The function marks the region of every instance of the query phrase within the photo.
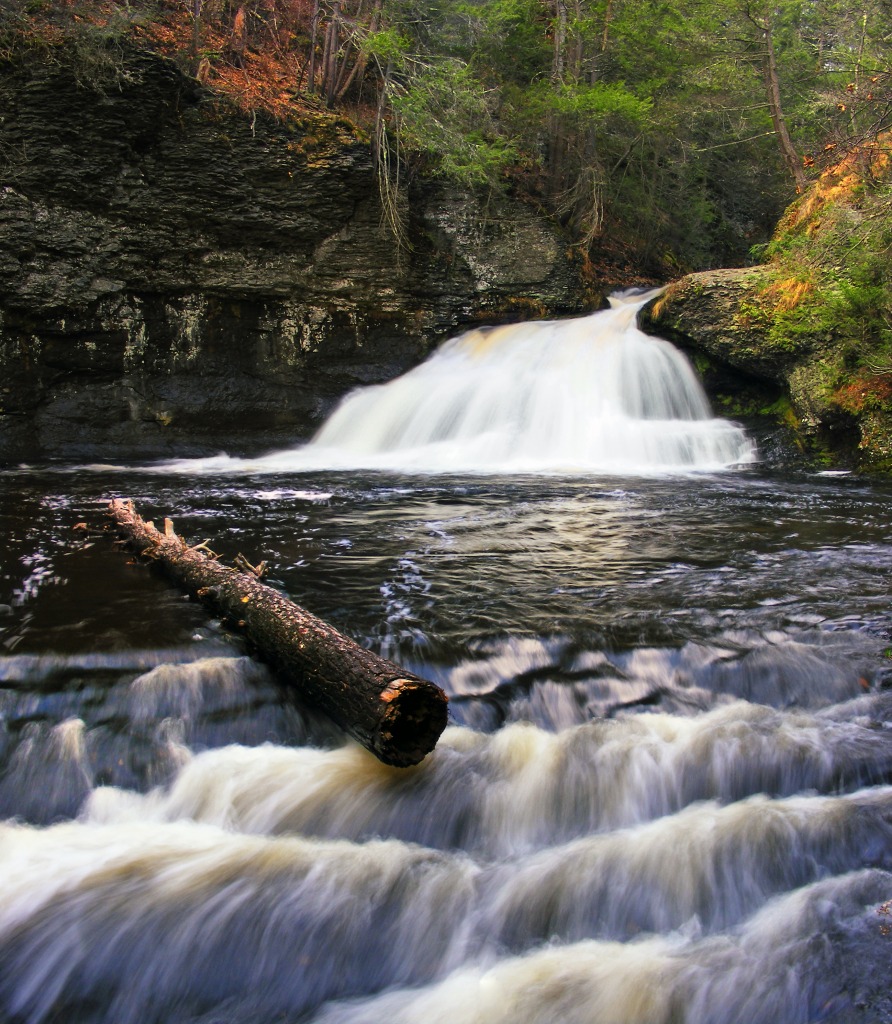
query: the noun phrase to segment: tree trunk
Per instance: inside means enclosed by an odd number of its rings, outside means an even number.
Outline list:
[[[564,190],[564,160],[566,148],[563,120],[559,114],[551,113],[548,118],[548,145],[547,158],[551,192],[553,200]],[[568,25],[568,14],[566,0],[555,0],[554,7],[553,38],[551,80],[556,93],[560,93],[565,81],[566,56]]]
[[[771,22],[770,18],[763,30],[766,47],[764,62],[764,73],[768,102],[773,125],[780,147],[783,159],[796,183],[797,193],[803,193],[807,183],[801,159],[794,146],[788,130],[782,108]]]
[[[336,0],[333,6],[325,47],[322,70],[323,78],[323,89],[327,106],[331,107],[334,101],[338,75],[337,70],[337,56],[340,45],[340,3]]]
[[[259,573],[241,559],[248,572],[223,565],[197,547],[190,547],[174,531],[170,519],[165,520],[163,534],[136,513],[131,502],[115,498],[109,506],[109,515],[129,547],[161,568],[177,585],[202,601],[241,632],[287,684],[294,686],[305,700],[331,717],[339,726],[385,763],[404,768],[418,763],[432,750],[447,723],[447,697],[440,688],[363,648],[274,589],[260,582]]]
[[[315,91],[316,63],[316,54],[317,40],[321,11],[319,0],[314,0],[314,6],[311,23],[309,54],[308,55],[308,75],[307,92],[312,95]]]
[[[191,55],[193,59],[197,59],[201,41],[201,23],[203,0],[193,0],[192,9],[192,32]]]
[[[613,12],[613,0],[607,0],[604,17],[604,23],[600,46],[601,53],[605,53],[608,47],[610,35],[610,31]]]

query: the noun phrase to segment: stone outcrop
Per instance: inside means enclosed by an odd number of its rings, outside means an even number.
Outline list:
[[[722,412],[733,414],[738,409],[751,413],[772,413],[804,453],[821,461],[867,470],[886,469],[892,464],[892,420],[887,414],[870,408],[855,411],[841,407],[827,384],[827,365],[833,361],[834,351],[844,340],[829,333],[797,337],[795,344],[782,345],[769,337],[769,318],[760,314],[765,271],[759,267],[710,271],[689,275],[672,284],[640,318],[644,328],[670,339],[693,353],[705,353],[710,363],[701,367]],[[721,409],[722,384],[729,384],[729,407]]]
[[[503,198],[488,201],[430,181],[410,185],[406,211],[409,247],[399,248],[383,225],[369,144],[350,123],[323,113],[285,122],[228,108],[164,57],[139,51],[122,55],[121,71],[113,85],[84,84],[64,62],[0,65],[0,461],[47,457],[132,458],[219,450],[248,451],[295,441],[309,434],[340,395],[355,386],[389,379],[417,363],[446,335],[479,322],[578,311],[581,288],[566,242],[552,224],[526,205]]]
[[[649,308],[641,321],[653,329],[674,335],[684,344],[697,350],[752,377],[783,382],[787,368],[746,314],[746,307],[752,300],[752,293],[759,280],[759,269],[743,268],[708,271],[689,275],[672,284]]]

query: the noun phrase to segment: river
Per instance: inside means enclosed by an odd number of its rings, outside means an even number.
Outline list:
[[[845,476],[777,473],[753,460],[736,468],[690,472],[430,472],[282,467],[282,453],[263,463],[226,459],[152,467],[21,467],[0,474],[0,759],[0,1019],[16,1024],[298,1024],[796,1024],[814,1021],[878,1024],[892,1019],[892,646],[890,485]],[[220,623],[128,557],[101,532],[104,507],[113,495],[131,497],[146,517],[172,516],[178,532],[223,553],[270,561],[271,583],[354,638],[445,687],[452,721],[434,751],[415,769],[387,768],[293,699]]]

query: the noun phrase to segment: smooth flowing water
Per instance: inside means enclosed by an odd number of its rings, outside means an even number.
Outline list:
[[[471,331],[449,341],[420,366],[388,384],[358,389],[341,402],[310,444],[247,461],[224,456],[172,465],[186,472],[291,472],[311,469],[362,468],[431,473],[638,473],[717,469],[755,462],[755,447],[740,426],[714,417],[697,376],[685,357],[667,341],[644,334],[636,324],[638,309],[660,292],[627,292],[612,296],[610,309],[564,321],[539,321]]]
[[[571,474],[427,475],[392,471],[293,469],[229,460],[215,473],[210,462],[142,470],[27,468],[0,474],[3,546],[0,570],[0,1020],[108,1024],[373,1024],[796,1024],[820,1020],[869,1024],[892,1020],[892,695],[889,486],[843,477],[778,477],[760,468],[681,475]],[[179,532],[226,554],[270,559],[273,584],[362,642],[441,684],[451,696],[451,724],[433,753],[414,770],[386,768],[288,695],[224,628],[97,533],[106,501],[131,496],[147,517],[173,516]]]

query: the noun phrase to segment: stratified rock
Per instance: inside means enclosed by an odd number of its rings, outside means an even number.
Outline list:
[[[64,64],[0,64],[0,461],[47,456],[120,458],[259,448],[292,442],[310,434],[340,395],[355,386],[387,380],[416,364],[445,336],[481,321],[578,311],[581,291],[565,238],[530,207],[504,198],[487,200],[430,182],[413,184],[408,199],[408,248],[400,248],[384,227],[368,142],[351,124],[325,113],[288,122],[232,110],[160,55],[132,52],[114,88],[88,87]]]

